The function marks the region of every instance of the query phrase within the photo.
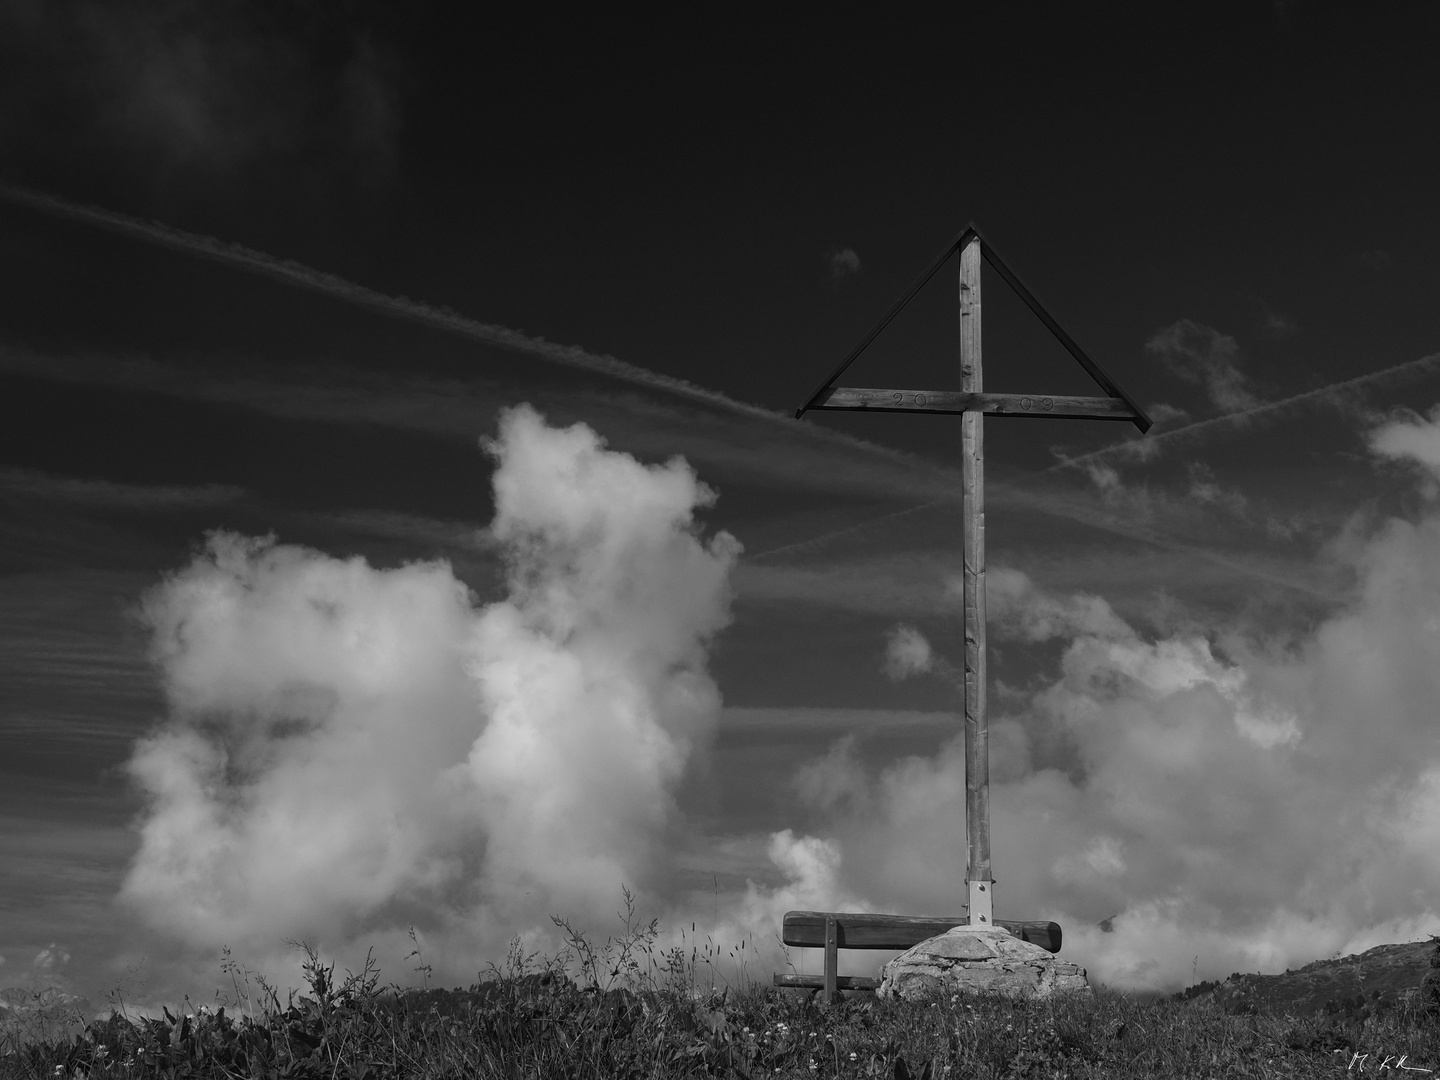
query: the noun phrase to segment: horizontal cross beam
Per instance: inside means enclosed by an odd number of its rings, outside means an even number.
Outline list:
[[[972,393],[960,391],[922,391],[893,389],[834,387],[819,396],[809,408],[825,410],[857,409],[878,412],[926,412],[940,414],[960,414],[974,412],[1000,417],[1034,417],[1134,421],[1141,417],[1124,399],[1112,397],[999,393]]]

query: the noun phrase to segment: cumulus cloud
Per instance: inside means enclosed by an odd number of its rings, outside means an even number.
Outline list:
[[[889,678],[897,681],[921,675],[933,675],[963,695],[965,683],[964,669],[934,651],[927,638],[912,626],[902,624],[893,628],[888,635],[883,670]],[[963,596],[963,584],[958,579],[950,584],[949,590],[956,611],[960,610]]]
[[[551,911],[585,922],[612,914],[622,885],[666,893],[677,783],[714,730],[721,698],[706,668],[707,645],[729,620],[729,573],[740,547],[727,533],[703,539],[694,515],[715,498],[681,459],[650,467],[611,450],[584,424],[556,430],[526,406],[506,412],[489,450],[496,460],[493,538],[507,562],[507,596],[482,607],[443,561],[385,569],[274,541],[215,533],[192,563],[150,593],[144,609],[171,712],[165,724],[137,746],[128,769],[148,801],[120,901],[158,932],[201,950],[229,946],[265,958],[286,938],[309,940],[328,950],[397,939],[413,924],[441,957],[436,972],[462,983],[498,955],[512,934],[543,936]],[[776,856],[801,879],[815,871],[786,845]]]
[[[1239,348],[1234,338],[1188,319],[1182,319],[1153,336],[1146,345],[1147,352],[1156,357],[1178,376],[1203,388],[1213,404],[1225,414],[1255,407],[1259,402],[1240,366]]]
[[[1436,480],[1440,480],[1440,404],[1431,409],[1428,420],[1406,409],[1402,415],[1379,426],[1369,434],[1370,449],[1379,456],[1418,465]]]
[[[400,943],[415,924],[441,978],[464,983],[516,933],[531,947],[550,947],[548,913],[608,923],[622,882],[683,917],[691,900],[674,870],[681,826],[674,795],[715,727],[719,695],[706,670],[706,646],[726,623],[734,541],[700,536],[694,515],[713,498],[683,462],[646,466],[611,451],[585,426],[555,430],[526,408],[506,414],[496,440],[494,545],[507,559],[505,597],[482,606],[441,562],[384,569],[275,542],[224,535],[151,594],[146,610],[171,708],[166,723],[137,747],[130,769],[149,800],[122,899],[158,932],[198,948],[274,949],[283,937],[306,938],[332,954],[351,945]],[[1041,675],[993,695],[990,722],[993,846],[1001,917],[1057,919],[1066,929],[1066,953],[1105,983],[1168,989],[1198,977],[1285,967],[1438,929],[1440,749],[1432,708],[1440,696],[1440,517],[1392,520],[1341,549],[1359,584],[1310,632],[1275,641],[1181,619],[1144,634],[1097,596],[1054,594],[1015,569],[989,568],[990,637],[1012,649],[1044,646]],[[714,917],[715,940],[771,940],[785,909],[816,908],[959,914],[964,898],[964,748],[958,728],[933,751],[877,763],[864,736],[841,739],[796,772],[793,794],[804,822],[755,842],[770,873],[731,895]],[[914,626],[894,629],[886,655],[897,674],[943,673],[946,662]],[[845,960],[857,972],[874,960],[859,953]]]
[[[1324,956],[1439,931],[1440,738],[1432,704],[1440,698],[1440,516],[1418,521],[1392,520],[1350,552],[1360,588],[1310,633],[1284,642],[1248,637],[1235,627],[1194,628],[1154,638],[1140,633],[1097,596],[1053,596],[1019,572],[991,568],[989,602],[993,640],[1063,645],[1053,671],[1023,688],[1006,688],[990,718],[992,838],[1000,917],[1057,919],[1066,929],[1066,953],[1103,982],[1134,988],[1172,989],[1189,982],[1196,955],[1199,978],[1221,977],[1235,970],[1282,970]],[[934,911],[957,907],[964,870],[964,743],[959,731],[936,751],[881,764],[865,761],[863,744],[844,739],[799,771],[795,790],[822,818],[842,857],[841,883],[894,911]]]
[[[31,965],[35,970],[49,973],[68,964],[71,958],[69,951],[56,943],[52,942],[49,946],[41,949],[33,959]]]
[[[848,275],[860,273],[861,262],[857,253],[852,248],[846,247],[842,249],[832,249],[827,256],[827,262],[832,279],[839,279]]]
[[[1081,594],[1063,598],[1053,596],[1036,586],[1025,573],[1011,568],[995,567],[987,570],[986,598],[989,630],[996,638],[1040,643],[1058,637],[1076,637],[1081,635],[1112,640],[1126,640],[1134,638],[1134,631],[1099,597]],[[958,581],[951,588],[958,592]]]
[[[892,629],[888,637],[884,665],[886,673],[891,679],[903,679],[932,670],[935,659],[929,643],[919,631],[912,626],[900,625]]]

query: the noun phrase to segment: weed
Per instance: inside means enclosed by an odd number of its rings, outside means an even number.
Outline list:
[[[239,1077],[347,1080],[472,1077],[831,1077],[910,1080],[1052,1077],[1333,1077],[1370,1068],[1440,1070],[1440,1032],[1420,1000],[1388,1010],[1298,1017],[1226,1010],[1211,999],[1140,1001],[1112,990],[1035,1001],[966,993],[915,1004],[855,995],[828,1006],[808,993],[779,990],[741,978],[726,983],[716,968],[745,954],[746,944],[722,952],[709,939],[657,955],[658,924],[636,919],[633,897],[627,890],[620,932],[595,946],[563,919],[554,920],[567,936],[561,955],[545,960],[513,938],[504,961],[467,990],[434,989],[415,938],[422,988],[381,988],[373,959],[341,980],[311,947],[299,941],[308,993],[290,993],[283,1007],[274,988],[223,953],[241,1015],[206,1006],[142,1020],[126,1020],[122,1006],[73,1035],[56,1022],[31,1041],[0,1041],[0,1080],[16,1077]]]

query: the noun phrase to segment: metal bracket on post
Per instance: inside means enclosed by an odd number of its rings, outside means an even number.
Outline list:
[[[970,926],[978,928],[994,928],[992,908],[992,882],[979,880],[967,880],[969,906],[968,917]]]

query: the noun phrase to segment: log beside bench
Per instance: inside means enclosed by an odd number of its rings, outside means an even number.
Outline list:
[[[825,952],[824,975],[774,974],[773,981],[776,987],[820,989],[828,1002],[841,990],[876,990],[881,980],[872,977],[840,976],[837,972],[837,953],[839,949],[904,950],[956,927],[969,925],[966,917],[920,917],[884,914],[790,911],[784,915],[782,941],[788,946],[824,948]],[[1058,923],[1043,921],[1019,921],[996,919],[995,924],[1009,930],[1018,937],[1054,953],[1061,949],[1062,931]]]

